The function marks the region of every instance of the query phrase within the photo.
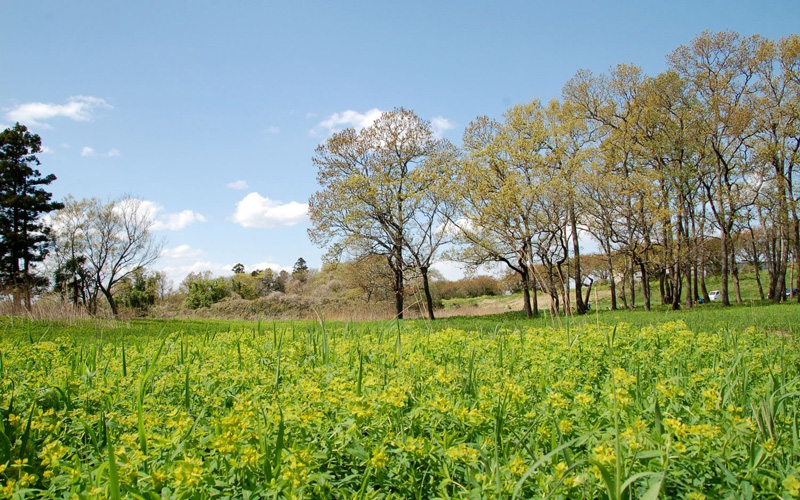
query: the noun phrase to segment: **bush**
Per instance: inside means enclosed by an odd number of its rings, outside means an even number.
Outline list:
[[[215,279],[199,279],[190,283],[187,297],[185,303],[186,307],[192,309],[196,309],[204,307],[209,307],[228,296],[229,292],[225,278],[217,278]]]

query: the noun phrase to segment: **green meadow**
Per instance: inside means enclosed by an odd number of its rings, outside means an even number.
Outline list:
[[[791,498],[800,488],[798,413],[800,370],[796,326],[800,305],[721,308],[712,305],[692,310],[647,313],[602,311],[579,318],[522,318],[517,315],[425,321],[350,322],[106,321],[35,322],[7,317],[0,322],[0,470],[2,498],[651,498]]]

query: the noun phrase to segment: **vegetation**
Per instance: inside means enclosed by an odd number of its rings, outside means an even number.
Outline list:
[[[48,282],[36,274],[34,268],[44,260],[50,249],[49,227],[39,218],[64,206],[60,203],[51,201],[53,195],[42,188],[57,179],[53,174],[43,176],[36,168],[40,163],[36,155],[42,151],[40,137],[29,132],[26,127],[18,123],[13,127],[0,132],[0,283],[12,292],[16,304],[24,303],[30,310],[33,293]]]
[[[746,313],[730,326],[697,331],[678,320],[647,326],[605,322],[620,312],[602,312],[599,322],[588,315],[561,328],[517,318],[364,323],[173,321],[39,323],[4,318],[0,380],[0,472],[3,497],[32,498],[65,496],[167,498],[251,497],[488,498],[697,498],[797,496],[800,485],[797,396],[800,385],[797,337],[773,328],[742,327],[751,322],[761,325],[790,316],[797,325],[800,305],[725,310]],[[664,313],[694,315],[697,309]],[[653,322],[652,313],[637,316]]]
[[[396,317],[402,318],[404,313],[405,272],[409,264],[419,270],[428,306],[429,318],[434,319],[428,280],[428,272],[439,248],[446,241],[447,206],[441,192],[447,184],[448,151],[453,149],[447,141],[435,138],[431,127],[412,112],[401,108],[383,114],[374,124],[359,131],[347,129],[334,135],[317,148],[313,161],[319,169],[318,179],[322,189],[310,197],[309,214],[314,227],[308,231],[312,241],[323,246],[335,243],[332,250],[337,259],[343,251],[359,259],[375,255],[383,256],[392,272]]]

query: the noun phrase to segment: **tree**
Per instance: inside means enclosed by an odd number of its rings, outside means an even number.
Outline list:
[[[105,204],[96,199],[76,201],[71,199],[55,219],[62,220],[73,217],[66,238],[59,238],[60,246],[73,240],[75,246],[71,249],[61,249],[61,253],[81,256],[85,258],[86,267],[90,270],[93,285],[107,300],[113,314],[118,316],[119,308],[114,296],[116,292],[114,287],[137,269],[146,267],[154,262],[159,256],[163,243],[154,237],[150,230],[153,223],[152,215],[141,201],[129,195]]]
[[[187,296],[185,302],[186,307],[193,309],[197,309],[203,307],[209,307],[229,295],[229,290],[226,282],[224,278],[210,278],[210,272],[206,274],[190,274],[184,281],[181,288],[185,287],[187,291]]]
[[[20,305],[24,296],[27,309],[31,308],[31,291],[34,286],[46,284],[46,279],[35,276],[33,272],[36,265],[44,260],[51,246],[50,229],[40,220],[41,216],[63,207],[61,203],[51,201],[53,195],[41,187],[52,183],[57,177],[52,174],[43,176],[37,168],[40,164],[36,154],[41,153],[41,140],[38,135],[30,133],[26,127],[18,123],[13,127],[0,132],[0,282],[12,288],[15,303]]]
[[[456,258],[474,268],[490,262],[502,263],[520,276],[524,294],[523,307],[528,317],[537,314],[536,305],[531,303],[533,240],[539,229],[535,222],[535,214],[542,206],[541,196],[548,190],[540,188],[543,183],[540,152],[544,147],[546,136],[543,124],[543,107],[537,99],[530,103],[513,107],[506,112],[502,123],[483,116],[474,119],[464,132],[464,157],[452,189],[459,205],[459,217],[451,222],[459,229],[458,240],[461,246]]]
[[[380,255],[386,259],[393,273],[396,317],[402,318],[404,309],[404,273],[408,266],[406,254],[409,237],[409,224],[420,204],[416,201],[431,187],[423,181],[430,177],[417,168],[447,146],[447,141],[435,138],[430,125],[408,110],[400,108],[384,113],[370,126],[359,131],[349,128],[335,134],[317,148],[313,160],[318,169],[318,182],[322,188],[309,199],[309,215],[313,226],[308,233],[314,243],[324,247],[331,245],[355,256]]]
[[[732,232],[743,211],[755,201],[754,191],[748,188],[747,180],[754,178],[753,164],[749,160],[748,142],[756,131],[756,109],[754,105],[755,84],[761,51],[756,50],[763,40],[758,36],[745,38],[734,32],[709,33],[704,31],[687,46],[682,46],[675,50],[669,59],[671,67],[689,83],[689,90],[695,102],[696,117],[700,134],[712,158],[699,176],[712,214],[721,234],[721,260],[722,264],[721,299],[723,305],[730,305],[729,295],[730,257],[736,254],[733,250]],[[738,286],[738,276],[734,267],[734,284]]]
[[[242,263],[238,263],[233,266],[232,271],[235,274],[244,274],[245,272],[245,267]]]
[[[163,279],[163,275],[156,272],[149,272],[144,268],[137,268],[124,279],[119,282],[119,290],[120,302],[142,316],[150,307],[154,305],[158,296],[160,283]]]
[[[72,196],[67,196],[64,201],[64,208],[56,212],[51,221],[51,226],[55,243],[52,256],[54,261],[54,289],[60,293],[63,299],[68,300],[76,307],[81,306],[92,314],[96,312],[97,298],[99,291],[96,281],[88,263],[85,236],[89,228],[88,210],[90,206],[90,200],[77,201]]]
[[[293,267],[291,275],[293,280],[296,280],[302,283],[305,283],[308,277],[309,269],[305,260],[302,256],[296,262]]]

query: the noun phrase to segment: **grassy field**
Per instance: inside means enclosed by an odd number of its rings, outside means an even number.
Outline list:
[[[422,320],[348,323],[177,320],[37,322],[0,318],[0,498],[537,498],[790,498],[800,493],[800,436],[798,429],[800,354],[795,327],[800,316],[800,305],[749,306],[726,309],[710,305],[688,311],[630,312],[597,311],[579,318],[524,318],[516,312],[485,318],[460,317],[430,323]]]
[[[443,317],[485,315],[500,314],[519,311],[523,309],[522,292],[509,295],[486,296],[467,298],[443,299],[443,308],[436,313]],[[758,305],[762,303],[758,289],[758,285],[754,273],[742,273],[740,280],[740,286],[743,304],[749,305],[753,304]],[[601,284],[593,287],[590,299],[591,307],[603,311],[611,308],[611,295],[609,286]],[[651,307],[657,311],[669,308],[660,303],[659,285],[656,281],[651,283]],[[709,276],[706,281],[707,288],[709,292],[720,289],[720,276]],[[548,310],[550,305],[550,297],[539,291],[538,298],[540,310]],[[641,290],[636,288],[637,309],[643,309]],[[735,302],[732,280],[729,282],[731,303]],[[762,276],[762,283],[764,287],[764,293],[767,293],[766,276]],[[617,308],[623,308],[623,302],[618,299]]]

